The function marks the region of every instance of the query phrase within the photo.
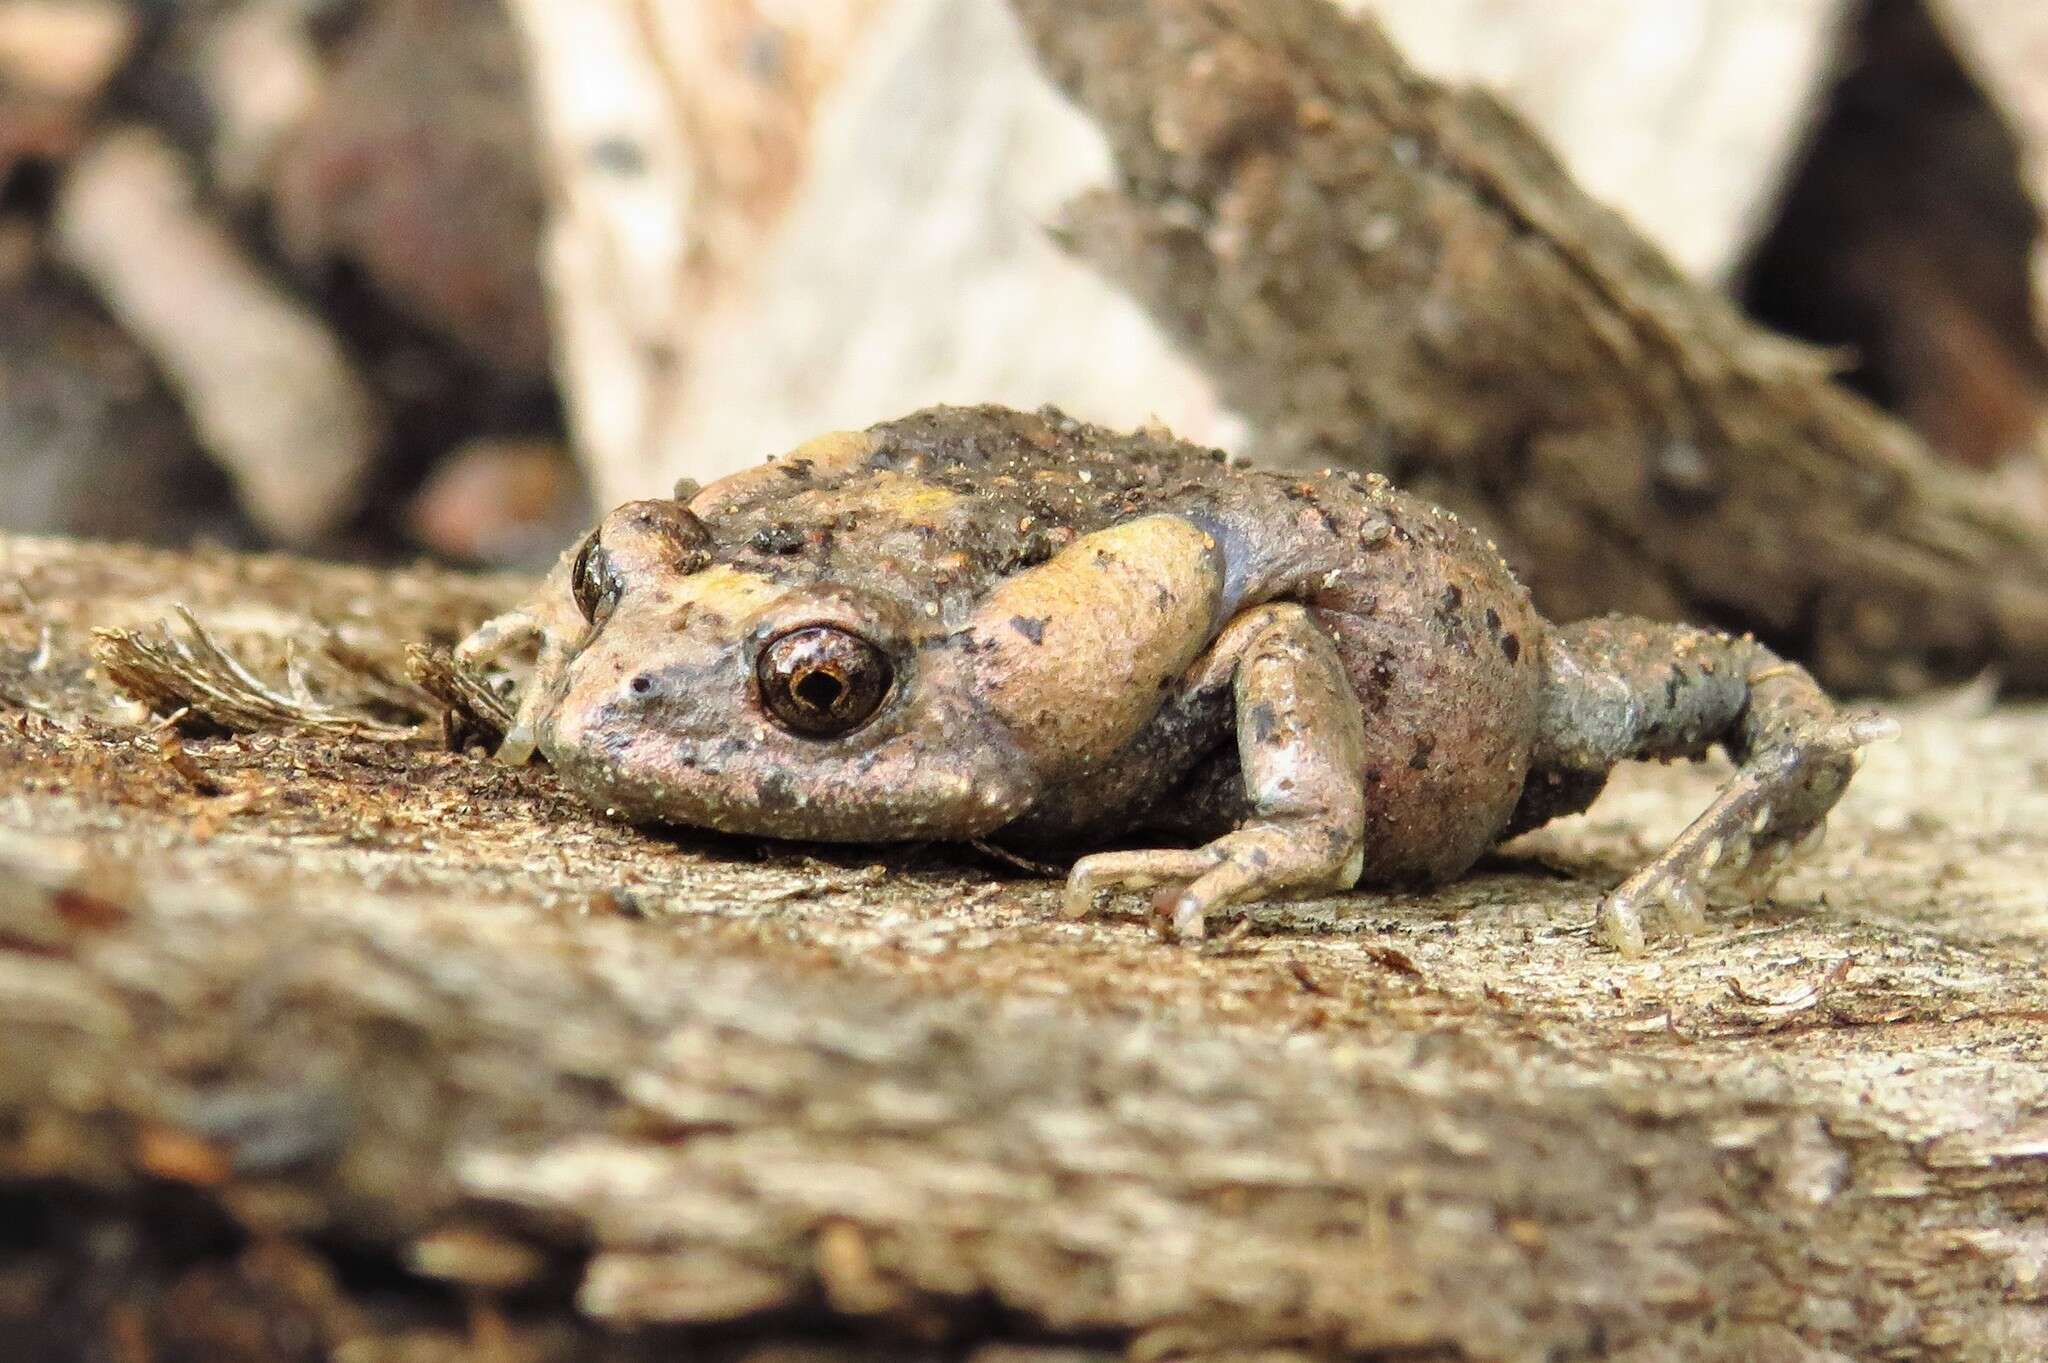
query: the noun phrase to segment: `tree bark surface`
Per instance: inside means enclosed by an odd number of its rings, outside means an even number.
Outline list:
[[[1623,221],[1579,190],[1518,118],[1484,92],[1443,87],[1417,76],[1367,18],[1349,19],[1322,0],[1014,0],[1050,72],[1104,127],[1117,154],[1121,185],[1076,203],[1065,226],[1073,245],[1125,284],[1204,361],[1229,400],[1254,421],[1268,457],[1378,469],[1487,523],[1554,617],[1618,609],[1749,627],[1815,666],[1833,686],[1862,690],[1905,690],[1991,664],[2028,687],[2048,683],[2048,533],[1979,484],[1938,464],[1911,433],[1830,381],[1828,358],[1748,324],[1725,298],[1683,276]]]
[[[1727,282],[1764,229],[1825,92],[1853,0],[1668,0],[1650,7],[1623,0],[1581,0],[1566,6],[1525,0],[1340,0],[1342,8],[1378,21],[1406,59],[1436,80],[1491,88],[1527,120],[1587,192],[1622,213],[1689,276],[1715,285]]]
[[[1142,1359],[1277,1350],[1383,1359],[2018,1360],[2048,1353],[2048,845],[2048,714],[1962,695],[1900,711],[1906,737],[1873,753],[1820,860],[1697,940],[1622,961],[1587,934],[1598,894],[1706,802],[1720,767],[1632,770],[1589,814],[1536,835],[1435,894],[1360,894],[1253,909],[1236,935],[1192,948],[1157,941],[1134,903],[1082,924],[1061,919],[1056,885],[964,849],[795,848],[615,826],[566,797],[548,773],[446,750],[438,728],[215,733],[142,722],[90,661],[92,627],[151,628],[179,603],[259,679],[323,651],[370,676],[408,641],[452,638],[514,593],[511,582],[13,540],[0,554],[0,1062],[0,1356],[399,1359],[403,1357],[644,1358],[690,1343],[1122,1351]],[[290,1324],[301,1352],[246,1345]]]

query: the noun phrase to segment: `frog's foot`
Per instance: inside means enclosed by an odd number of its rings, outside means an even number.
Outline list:
[[[1848,715],[1809,725],[1747,761],[1709,807],[1669,847],[1602,900],[1597,919],[1598,937],[1627,956],[1641,952],[1652,925],[1683,937],[1703,930],[1708,903],[1752,903],[1766,895],[1779,875],[1818,850],[1825,834],[1825,817],[1859,763],[1861,747],[1897,734],[1894,721],[1871,715]]]
[[[498,761],[515,766],[526,764],[537,749],[537,724],[570,653],[566,642],[578,636],[580,620],[567,620],[551,598],[544,603],[538,597],[486,622],[455,646],[454,655],[458,663],[478,673],[528,650],[535,651],[532,671],[521,691],[514,719],[495,755]]]
[[[1165,886],[1154,902],[1178,938],[1204,938],[1209,914],[1228,906],[1281,896],[1348,889],[1358,880],[1362,859],[1355,837],[1339,829],[1306,828],[1293,821],[1255,821],[1198,849],[1115,852],[1087,856],[1073,866],[1066,884],[1063,907],[1067,917],[1082,918],[1093,912],[1097,891],[1113,888],[1142,890]]]

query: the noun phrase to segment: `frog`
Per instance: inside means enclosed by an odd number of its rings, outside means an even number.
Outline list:
[[[1067,864],[1062,911],[1084,918],[1112,891],[1148,891],[1167,935],[1200,940],[1220,912],[1270,899],[1439,884],[1463,875],[1501,842],[1589,807],[1622,762],[1730,756],[1733,775],[1682,834],[1599,899],[1596,934],[1623,954],[1703,930],[1708,902],[1756,899],[1783,868],[1814,848],[1868,745],[1896,731],[1882,715],[1839,709],[1807,671],[1754,639],[1699,626],[1615,616],[1551,624],[1490,540],[1453,514],[1360,470],[1293,472],[1252,467],[1151,425],[1125,434],[1065,416],[985,405],[933,407],[862,430],[835,432],[715,482],[620,505],[566,553],[531,598],[466,638],[457,656],[479,669],[526,649],[533,667],[498,756],[516,765],[541,754],[567,788],[614,820],[831,844],[961,841]]]

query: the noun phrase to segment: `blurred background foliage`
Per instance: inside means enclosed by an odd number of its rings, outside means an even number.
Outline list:
[[[502,0],[0,0],[0,529],[529,567],[547,562],[601,503],[741,466],[828,426],[864,424],[929,400],[1055,402],[1102,421],[1164,420],[1197,439],[1241,445],[1243,427],[1131,302],[1063,255],[1043,228],[1063,198],[1110,173],[1098,133],[1043,84],[999,0],[690,0],[633,7]],[[1760,321],[1834,348],[1850,383],[1905,418],[1937,450],[2041,510],[2047,368],[2039,264],[2048,156],[2048,16],[2023,0],[1357,0],[1426,72],[1491,85],[1538,127],[1577,176],[1697,277],[1731,291]],[[595,241],[578,224],[599,209],[640,229]]]

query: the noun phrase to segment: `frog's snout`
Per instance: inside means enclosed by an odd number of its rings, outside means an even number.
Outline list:
[[[622,748],[627,735],[645,731],[650,716],[676,688],[657,671],[635,671],[622,676],[615,684],[601,688],[571,687],[541,723],[535,738],[551,764],[559,767],[574,763],[579,755],[598,757]]]

